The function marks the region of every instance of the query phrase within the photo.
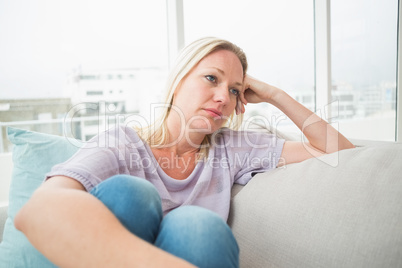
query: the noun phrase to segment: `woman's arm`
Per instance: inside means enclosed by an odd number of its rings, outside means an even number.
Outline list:
[[[188,267],[194,267],[183,260],[168,253],[152,245],[137,237],[124,228],[117,218],[98,199],[86,192],[80,183],[70,178],[62,176],[57,176],[47,181],[36,191],[28,202],[17,214],[14,222],[17,229],[23,232],[34,246],[56,265],[62,267]]]
[[[267,102],[277,107],[292,120],[308,139],[309,143],[295,142],[285,142],[281,157],[285,159],[284,163],[287,164],[302,161],[309,158],[319,156],[323,154],[330,153],[345,149],[354,148],[354,145],[328,123],[288,95],[287,93],[280,89],[246,75],[244,82],[245,91],[241,96],[243,104],[252,103]]]

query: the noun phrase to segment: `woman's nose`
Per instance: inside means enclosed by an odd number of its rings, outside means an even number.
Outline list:
[[[227,87],[228,86],[219,86],[221,87],[217,87],[214,93],[214,101],[219,102],[225,105],[230,101],[229,91]]]

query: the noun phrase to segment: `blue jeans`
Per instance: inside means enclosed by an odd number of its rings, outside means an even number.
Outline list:
[[[116,175],[102,182],[92,189],[90,193],[103,202],[130,232],[156,246],[199,267],[239,267],[239,248],[230,228],[222,218],[212,211],[196,206],[183,206],[175,209],[163,217],[160,197],[155,187],[149,182],[144,179],[126,175]]]

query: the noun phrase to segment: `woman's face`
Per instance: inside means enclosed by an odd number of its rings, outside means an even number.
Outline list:
[[[242,84],[243,80],[243,69],[240,61],[234,53],[226,50],[219,50],[210,54],[200,61],[187,75],[181,82],[174,94],[173,104],[184,117],[188,128],[202,130],[208,134],[212,133],[222,126],[235,109],[238,97],[243,88]]]

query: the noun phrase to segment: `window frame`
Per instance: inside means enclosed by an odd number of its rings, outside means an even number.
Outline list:
[[[179,52],[184,46],[185,42],[184,33],[184,25],[183,4],[183,0],[166,0],[166,11],[167,25],[168,61],[169,68],[171,68],[174,63],[177,56]]]
[[[402,80],[402,56],[400,52],[402,51],[402,18],[401,20],[402,9],[401,0],[398,0],[398,13],[397,17],[398,23],[397,43],[398,41],[397,48],[397,72],[396,91],[397,89],[396,96],[396,135],[396,141],[398,142],[402,142],[402,106],[401,108],[402,102],[402,92],[401,85],[400,81]]]

